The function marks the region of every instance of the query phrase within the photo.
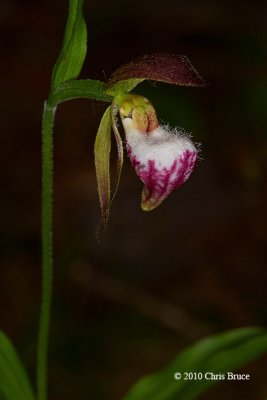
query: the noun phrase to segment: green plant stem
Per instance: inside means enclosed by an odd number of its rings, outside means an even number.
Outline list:
[[[47,396],[47,362],[48,340],[50,321],[50,316],[52,292],[52,265],[53,259],[52,236],[52,196],[53,174],[53,122],[56,107],[50,105],[49,102],[45,102],[43,114],[42,135],[42,172],[43,176],[42,197],[42,291],[41,308],[39,330],[37,356],[37,400],[46,400]]]

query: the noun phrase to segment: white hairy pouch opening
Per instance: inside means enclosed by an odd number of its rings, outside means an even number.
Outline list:
[[[196,164],[198,152],[195,146],[191,140],[181,132],[177,131],[170,131],[160,126],[148,134],[139,131],[133,126],[133,122],[131,118],[124,118],[122,122],[126,133],[127,148],[128,154],[135,169],[138,175],[145,185],[142,195],[142,209],[148,211],[153,209],[159,205],[173,190],[177,188],[189,178]]]

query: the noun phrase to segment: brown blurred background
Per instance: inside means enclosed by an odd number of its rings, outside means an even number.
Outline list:
[[[137,379],[164,366],[182,349],[198,339],[224,330],[251,325],[266,325],[266,264],[265,260],[266,194],[264,163],[267,127],[266,22],[267,2],[232,0],[134,1],[85,1],[84,12],[88,27],[88,55],[80,77],[106,80],[119,65],[139,55],[155,52],[187,55],[210,86],[204,89],[175,87],[147,82],[139,86],[135,91],[150,98],[163,122],[181,126],[193,134],[194,140],[202,143],[202,159],[189,181],[175,192],[157,210],[144,214],[140,208],[141,183],[126,158],[119,191],[113,204],[108,232],[98,246],[95,237],[95,228],[100,215],[96,187],[93,159],[93,142],[105,104],[86,100],[71,101],[58,107],[55,124],[54,241],[55,249],[54,295],[49,362],[50,399],[118,400]],[[52,67],[60,50],[67,14],[67,1],[21,1],[9,0],[0,4],[2,49],[1,132],[1,211],[0,326],[13,340],[34,381],[36,338],[40,298],[41,120],[43,102],[48,94]],[[252,375],[249,382],[224,382],[203,395],[201,399],[264,399],[267,391],[266,378],[267,359],[263,358],[241,369]],[[111,165],[117,164],[115,148]]]

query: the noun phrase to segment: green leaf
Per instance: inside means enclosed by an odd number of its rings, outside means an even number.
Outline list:
[[[203,340],[195,344],[181,353],[177,358],[161,371],[155,374],[146,377],[137,382],[123,400],[146,400],[150,399],[157,400],[191,400],[196,398],[210,386],[221,381],[204,379],[205,372],[212,372],[215,374],[225,374],[233,371],[239,367],[255,359],[267,351],[267,334],[266,330],[251,327],[226,332]],[[203,379],[197,380],[185,380],[183,372],[203,372]],[[181,373],[182,377],[180,380],[174,380],[175,371]]]
[[[102,219],[105,227],[107,226],[108,215],[109,211],[110,201],[110,161],[111,139],[111,105],[106,110],[103,116],[96,136],[94,148],[95,160],[95,165],[97,181],[100,202],[102,215]]]
[[[106,92],[110,95],[116,96],[117,95],[123,93],[127,93],[134,89],[135,87],[143,81],[146,79],[130,79],[126,80],[122,80],[115,83],[113,87],[113,84],[109,82],[108,85],[107,91]]]
[[[50,103],[56,105],[62,102],[73,99],[80,98],[85,98],[98,100],[108,102],[112,102],[113,98],[105,93],[106,89],[106,85],[104,82],[92,80],[75,80],[73,81],[68,81],[63,83],[56,88],[52,94],[50,98]]]
[[[52,91],[60,84],[68,80],[77,78],[81,70],[86,55],[87,43],[87,37],[86,24],[82,14],[83,0],[70,0],[69,5],[69,12],[61,52],[55,64],[52,75],[51,90]]]
[[[33,392],[26,372],[12,344],[4,333],[0,330],[0,399],[9,400],[33,400],[34,398]]]
[[[200,76],[187,57],[183,55],[153,54],[142,56],[121,66],[112,74],[111,78],[107,84],[107,94],[116,96],[116,95],[124,92],[128,92],[141,82],[146,79],[186,86],[206,86],[204,79]]]

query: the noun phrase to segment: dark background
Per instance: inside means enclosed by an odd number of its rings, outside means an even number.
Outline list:
[[[164,366],[182,349],[200,338],[229,329],[251,325],[266,325],[266,264],[264,259],[266,222],[266,193],[264,165],[267,121],[266,30],[266,3],[258,1],[219,1],[197,0],[153,2],[149,1],[85,1],[84,12],[88,27],[88,55],[81,74],[82,78],[106,80],[119,65],[139,55],[155,52],[187,55],[200,73],[211,85],[206,88],[184,88],[146,82],[135,91],[147,96],[153,103],[161,120],[173,126],[181,126],[193,134],[194,140],[202,143],[202,159],[189,181],[175,192],[157,210],[144,214],[140,208],[141,184],[127,158],[124,165],[120,187],[112,207],[108,232],[98,246],[95,237],[95,228],[100,215],[93,162],[93,142],[106,104],[87,100],[71,101],[59,106],[55,123],[54,241],[55,253],[54,293],[49,363],[50,399],[118,400],[137,379]],[[48,94],[52,67],[60,50],[67,14],[67,1],[1,1],[0,10],[2,47],[1,54],[2,79],[1,100],[1,210],[0,325],[13,341],[34,380],[36,338],[40,298],[41,120],[43,102]],[[266,357],[241,369],[252,376],[249,382],[224,382],[203,395],[201,399],[264,399],[266,395]],[[114,149],[112,164],[115,168],[116,154]]]

